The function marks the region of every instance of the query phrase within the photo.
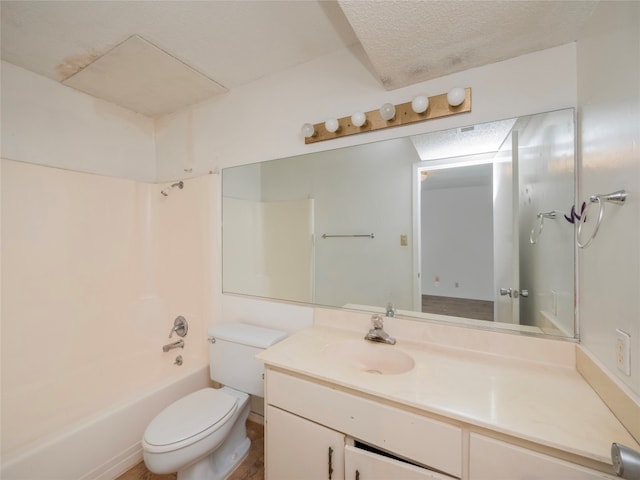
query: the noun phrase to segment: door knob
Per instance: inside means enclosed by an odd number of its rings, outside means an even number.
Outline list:
[[[500,291],[500,295],[505,296],[507,295],[512,298],[517,298],[518,296],[527,297],[529,296],[529,291],[525,289],[519,291],[516,289],[508,288],[500,288],[499,293]]]

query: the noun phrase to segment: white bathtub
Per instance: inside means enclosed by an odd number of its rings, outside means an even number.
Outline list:
[[[69,374],[45,385],[32,385],[18,392],[2,392],[3,432],[20,432],[11,436],[14,443],[22,442],[18,447],[3,455],[0,476],[3,480],[24,479],[105,480],[114,478],[142,460],[141,440],[144,430],[152,418],[166,406],[182,396],[210,384],[207,358],[188,357],[179,349],[166,354],[151,352],[96,364]],[[180,353],[185,358],[182,366],[174,365],[173,361]]]

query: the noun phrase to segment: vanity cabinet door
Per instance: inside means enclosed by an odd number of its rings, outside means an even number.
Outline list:
[[[266,465],[265,474],[266,480],[344,480],[344,458],[345,436],[340,433],[269,405],[266,412]]]
[[[454,477],[441,474],[413,465],[380,455],[373,453],[351,446],[345,446],[345,480],[352,480],[455,480]]]
[[[535,480],[561,479],[566,480],[600,480],[607,479],[614,480],[616,477],[546,455],[476,434],[471,434],[470,445],[470,480],[520,479]]]

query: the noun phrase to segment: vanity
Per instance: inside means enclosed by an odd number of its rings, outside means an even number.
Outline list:
[[[296,333],[258,356],[265,365],[266,480],[311,479],[465,479],[614,479],[610,456],[611,442],[619,442],[636,450],[640,447],[575,368],[576,343],[489,332],[448,325],[431,324],[387,317],[383,328],[398,340],[394,346],[363,340],[370,326],[370,315],[317,309],[313,326]]]

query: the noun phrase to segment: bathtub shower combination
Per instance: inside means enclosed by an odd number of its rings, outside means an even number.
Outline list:
[[[167,356],[155,350],[125,357],[103,365],[95,365],[67,376],[64,380],[18,392],[3,392],[3,410],[17,413],[9,418],[3,418],[3,422],[11,422],[19,432],[29,425],[39,425],[48,432],[37,440],[26,444],[2,459],[1,479],[19,479],[54,478],[58,479],[103,480],[111,479],[142,460],[141,438],[146,427],[156,414],[166,406],[191,392],[210,385],[208,358],[183,355],[183,365],[175,365],[175,355]],[[69,395],[69,391],[82,391],[84,395]]]

